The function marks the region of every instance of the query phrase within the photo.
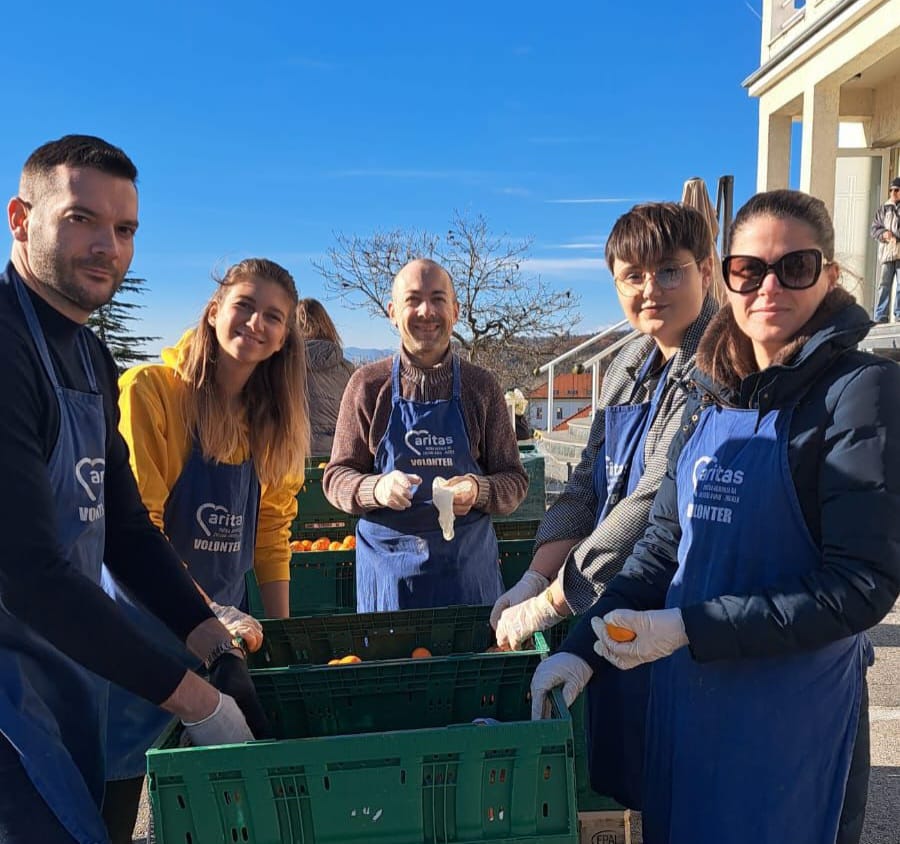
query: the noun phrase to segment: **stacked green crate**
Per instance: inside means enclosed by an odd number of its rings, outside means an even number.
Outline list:
[[[304,483],[297,495],[298,512],[292,526],[291,539],[300,539],[313,532],[323,535],[335,536],[339,533],[342,535],[354,532],[356,519],[334,507],[325,496],[322,485],[322,479],[328,456],[314,456],[307,459],[305,471]]]
[[[530,722],[529,682],[542,654],[537,651],[510,653],[474,653],[493,638],[486,620],[490,608],[453,607],[438,610],[265,622],[269,637],[280,624],[288,651],[275,657],[315,661],[339,655],[345,648],[365,650],[371,661],[345,666],[302,665],[253,671],[253,680],[278,740],[204,748],[178,748],[179,728],[173,727],[148,754],[149,787],[157,839],[162,844],[214,841],[246,841],[300,844],[375,842],[457,842],[461,844],[500,840],[531,844],[575,844],[577,837],[571,721],[557,692],[551,720]],[[446,655],[423,659],[395,659],[414,642]]]
[[[544,457],[532,448],[528,450],[520,450],[520,456],[529,480],[527,495],[515,511],[508,515],[494,517],[495,522],[504,522],[530,520],[539,520],[543,517],[546,507],[545,463]]]

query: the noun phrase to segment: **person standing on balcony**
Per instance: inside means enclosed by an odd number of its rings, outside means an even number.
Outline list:
[[[510,514],[526,496],[528,482],[501,388],[492,373],[461,359],[451,348],[451,336],[460,308],[449,272],[433,261],[421,258],[405,265],[394,279],[388,314],[401,335],[400,354],[359,368],[352,376],[342,399],[331,459],[323,473],[323,488],[329,501],[344,512],[363,516],[358,523],[356,557],[357,607],[359,612],[469,604],[492,604],[502,592],[497,542],[490,516]],[[432,479],[441,476],[458,489],[454,498],[454,538],[445,540],[432,499]]]
[[[823,201],[795,191],[781,190],[755,195],[738,212],[732,225],[731,254],[722,262],[729,303],[710,325],[697,350],[696,387],[668,456],[668,468],[651,513],[650,525],[621,572],[551,659],[574,663],[571,673],[652,670],[645,762],[643,828],[647,841],[701,844],[857,844],[863,830],[869,770],[869,729],[866,672],[875,655],[865,632],[886,617],[900,593],[900,368],[893,361],[855,349],[872,325],[865,311],[839,285],[840,269],[834,258],[835,231]],[[536,684],[531,694],[544,697],[544,684]]]
[[[895,321],[900,322],[900,178],[894,178],[890,183],[888,200],[877,209],[871,228],[871,236],[879,243],[878,254],[880,265],[880,276],[874,313],[875,323],[887,323],[889,320],[892,289],[896,290],[893,297]]]
[[[698,341],[718,308],[713,283],[712,241],[706,220],[698,210],[673,202],[637,205],[616,222],[606,244],[606,262],[613,275],[620,304],[632,327],[642,334],[623,347],[607,371],[587,446],[564,492],[546,514],[538,530],[534,560],[522,579],[496,602],[491,616],[500,646],[519,647],[534,631],[547,629],[573,613],[586,612],[622,566],[647,525],[653,499],[665,472],[667,447],[681,424],[681,415],[687,399],[687,377],[693,369]],[[641,806],[641,752],[649,679],[649,669],[636,672],[606,671],[588,686],[589,768],[594,789],[633,809]],[[554,677],[565,678],[569,703],[585,687],[591,674],[566,656],[548,660]],[[568,676],[569,662],[578,670]]]
[[[344,358],[341,340],[336,327],[323,305],[314,298],[300,299],[297,310],[300,332],[305,341],[310,424],[311,432],[310,455],[329,457],[331,452],[336,424],[342,396],[354,368],[352,364]]]

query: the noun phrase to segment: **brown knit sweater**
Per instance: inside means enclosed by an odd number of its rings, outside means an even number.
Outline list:
[[[391,357],[362,367],[353,374],[344,393],[337,422],[331,459],[323,474],[323,489],[329,501],[344,512],[359,514],[379,507],[374,497],[374,487],[381,475],[374,473],[374,454],[385,433],[391,411]],[[473,457],[483,473],[478,480],[478,494],[474,507],[491,514],[503,515],[512,512],[526,496],[528,482],[527,474],[522,466],[514,433],[500,386],[491,372],[460,359],[461,402]],[[401,352],[401,387],[404,398],[417,401],[447,400],[452,394],[452,353],[449,349],[441,363],[429,369],[419,369]]]

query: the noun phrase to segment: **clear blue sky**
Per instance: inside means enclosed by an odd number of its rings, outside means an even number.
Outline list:
[[[36,145],[70,132],[98,134],[126,149],[140,170],[141,224],[132,271],[150,282],[141,330],[170,342],[195,321],[212,288],[210,271],[251,255],[269,256],[292,270],[302,294],[325,298],[321,282],[310,263],[332,245],[334,232],[365,235],[377,229],[416,227],[443,232],[454,209],[484,213],[496,232],[534,239],[529,270],[581,294],[583,319],[577,330],[592,331],[621,317],[602,259],[602,243],[613,222],[636,200],[679,199],[683,180],[696,174],[706,179],[713,196],[718,175],[734,174],[738,203],[754,192],[758,110],[739,83],[759,65],[760,0],[517,2],[397,3],[195,2],[132,4],[46,2],[33,11],[23,2],[4,9],[6,117],[0,139],[0,192],[14,195],[21,164]],[[348,346],[393,346],[391,327],[327,300]]]

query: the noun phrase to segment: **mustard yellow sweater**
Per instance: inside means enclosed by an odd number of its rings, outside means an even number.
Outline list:
[[[192,440],[183,420],[180,401],[186,386],[176,373],[179,354],[189,334],[182,337],[177,346],[164,349],[162,354],[163,364],[141,365],[126,371],[120,378],[120,430],[130,449],[130,462],[144,503],[154,523],[164,531],[163,515],[166,502],[191,453]],[[259,584],[290,579],[290,526],[297,513],[296,494],[300,483],[286,481],[281,484],[261,487],[254,565]],[[250,456],[244,451],[233,454],[228,463],[238,464]]]

